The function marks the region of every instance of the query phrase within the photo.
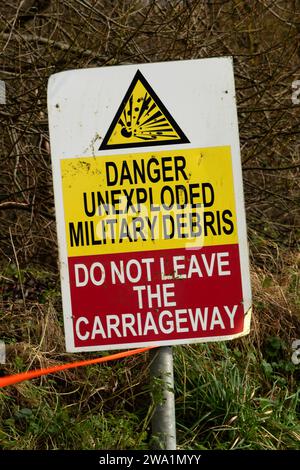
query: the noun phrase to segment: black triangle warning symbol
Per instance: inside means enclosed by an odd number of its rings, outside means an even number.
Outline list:
[[[105,136],[99,150],[110,149],[139,147],[172,144],[189,143],[188,139],[168,111],[140,71],[138,70],[135,75]]]

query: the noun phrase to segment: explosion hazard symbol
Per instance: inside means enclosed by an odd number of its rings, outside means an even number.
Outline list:
[[[117,112],[99,149],[98,150],[149,146],[172,144],[189,143],[189,141],[174,119],[154,91],[150,85],[139,70],[138,70],[132,81],[130,87],[125,95]]]

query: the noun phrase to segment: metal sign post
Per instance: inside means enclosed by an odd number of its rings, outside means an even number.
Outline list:
[[[152,427],[153,447],[158,450],[176,450],[176,430],[175,409],[174,386],[173,361],[172,346],[163,346],[150,351],[150,356],[151,362],[150,367],[151,383],[154,394],[155,407],[152,419]]]

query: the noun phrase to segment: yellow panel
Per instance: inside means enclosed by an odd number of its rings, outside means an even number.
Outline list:
[[[96,254],[130,252],[151,250],[231,244],[238,242],[236,222],[231,155],[229,146],[200,149],[174,150],[95,157],[88,157],[61,160],[61,166],[64,206],[68,251],[68,256],[79,256]]]

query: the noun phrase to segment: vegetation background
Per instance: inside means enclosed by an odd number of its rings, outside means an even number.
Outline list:
[[[119,64],[191,59],[231,55],[234,59],[254,302],[252,329],[250,336],[232,342],[174,347],[178,449],[300,449],[299,365],[291,363],[292,341],[300,338],[299,228],[300,216],[300,143],[299,139],[300,105],[291,103],[292,82],[300,79],[300,0],[233,0],[229,1],[167,0],[8,0],[0,3],[0,78],[6,82],[7,102],[0,105],[1,192],[0,196],[1,244],[1,280],[0,339],[7,343],[7,362],[2,367],[2,375],[94,356],[98,354],[73,355],[65,353],[56,238],[46,101],[47,80],[52,73],[73,68],[110,66]],[[0,392],[0,445],[2,449],[147,449],[150,445],[150,422],[153,409],[148,378],[149,360],[147,354],[107,365],[94,366],[65,372],[4,388]]]

